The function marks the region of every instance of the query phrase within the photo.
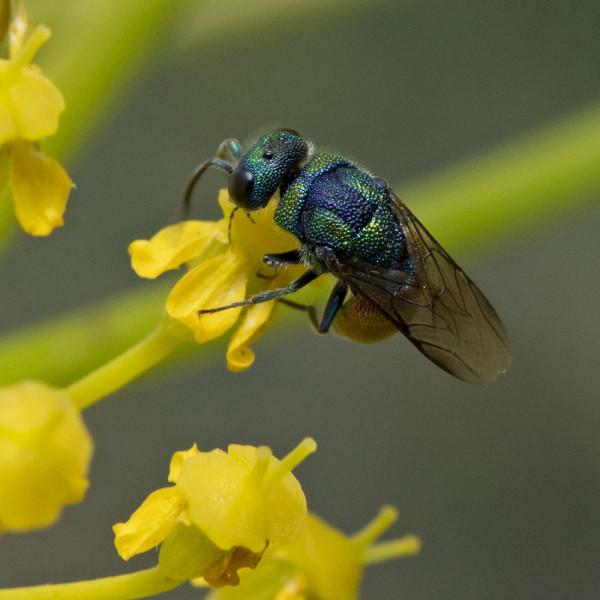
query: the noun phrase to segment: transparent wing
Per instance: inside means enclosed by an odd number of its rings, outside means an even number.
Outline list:
[[[410,259],[414,272],[410,274],[402,271],[386,269],[338,255],[329,254],[323,259],[333,274],[347,283],[355,293],[365,297],[379,308],[424,355],[449,373],[463,380],[476,383],[492,381],[510,366],[511,354],[507,333],[498,316],[483,294],[462,270],[442,248],[404,204],[389,190],[390,197],[398,220],[405,234]]]

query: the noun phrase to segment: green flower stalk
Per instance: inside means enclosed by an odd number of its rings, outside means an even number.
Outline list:
[[[156,365],[181,345],[193,339],[187,329],[166,315],[161,321],[157,328],[139,342],[121,354],[77,381],[68,386],[66,390],[77,406],[83,409],[121,388],[141,374]]]

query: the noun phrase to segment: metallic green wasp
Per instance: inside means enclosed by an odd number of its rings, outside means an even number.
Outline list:
[[[228,189],[231,201],[249,213],[265,206],[278,189],[281,199],[274,216],[276,224],[298,237],[301,247],[285,253],[264,255],[263,262],[274,267],[304,263],[307,271],[287,287],[259,293],[241,302],[226,306],[200,309],[199,315],[284,297],[300,289],[321,275],[329,272],[337,279],[321,319],[317,321],[313,308],[308,311],[319,333],[326,333],[332,325],[339,333],[358,341],[378,341],[399,330],[427,357],[450,374],[469,382],[490,382],[510,366],[511,356],[507,333],[498,316],[483,294],[382,179],[371,176],[346,159],[326,153],[314,153],[311,146],[295,130],[281,129],[257,139],[244,153],[236,139],[227,139],[220,145],[216,156],[197,168],[186,189],[185,206],[189,206],[194,187],[207,168],[214,166],[229,174]],[[234,164],[224,159],[228,151],[233,156]]]

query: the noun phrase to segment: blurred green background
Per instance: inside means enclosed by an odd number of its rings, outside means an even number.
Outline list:
[[[281,456],[307,434],[316,438],[319,451],[296,470],[312,510],[346,532],[358,530],[386,502],[399,508],[401,517],[389,536],[417,532],[425,543],[419,556],[368,568],[361,597],[384,599],[595,599],[600,595],[600,413],[599,196],[587,203],[495,239],[477,252],[446,247],[492,301],[510,332],[514,356],[512,369],[492,385],[474,386],[456,381],[432,365],[399,336],[375,346],[354,344],[331,335],[319,339],[299,313],[277,323],[255,346],[257,361],[247,373],[228,373],[220,341],[210,359],[202,360],[203,348],[189,359],[143,377],[83,414],[97,442],[88,496],[83,504],[68,508],[59,524],[44,532],[0,538],[0,583],[2,587],[100,577],[155,564],[154,551],[124,564],[113,549],[111,525],[126,518],[151,490],[165,485],[170,454],[196,442],[203,451],[236,443],[268,444]],[[563,1],[281,2],[195,2],[170,17],[144,56],[122,55],[135,77],[96,128],[89,128],[67,167],[77,186],[69,202],[64,227],[43,240],[16,234],[0,259],[0,329],[6,331],[150,282],[139,281],[128,264],[127,245],[132,239],[148,237],[170,221],[190,172],[230,135],[246,141],[267,127],[292,127],[322,147],[354,159],[398,188],[580,110],[600,98],[600,5],[597,0]],[[216,191],[225,178],[218,173],[207,176],[195,196],[194,217],[217,217]],[[57,45],[63,43],[60,20],[76,28],[82,12],[74,1],[56,17],[46,15]],[[175,600],[197,598],[203,594],[186,585],[163,596]],[[420,208],[403,198],[418,217]],[[104,53],[114,52],[107,38]]]

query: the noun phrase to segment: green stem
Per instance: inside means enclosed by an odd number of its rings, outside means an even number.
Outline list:
[[[161,361],[180,345],[192,339],[189,330],[178,322],[166,316],[154,331],[128,350],[69,386],[65,389],[78,408],[82,409],[86,408],[98,400],[119,389],[141,374]]]
[[[42,323],[34,323],[12,332],[5,333],[0,339],[0,385],[27,379],[43,380],[59,388],[68,385],[129,348],[132,342],[145,336],[150,329],[156,326],[164,311],[164,302],[170,287],[168,277],[166,282],[159,284],[152,282],[101,302],[74,310],[62,316],[57,316]]]
[[[133,600],[152,596],[174,588],[184,581],[167,579],[162,575],[157,567],[128,574],[85,581],[74,582],[62,584],[51,584],[28,587],[4,589],[0,589],[0,600]]]
[[[14,206],[11,197],[9,193],[8,183],[1,192],[0,190],[0,252],[1,252],[10,232],[16,221],[14,213]]]

